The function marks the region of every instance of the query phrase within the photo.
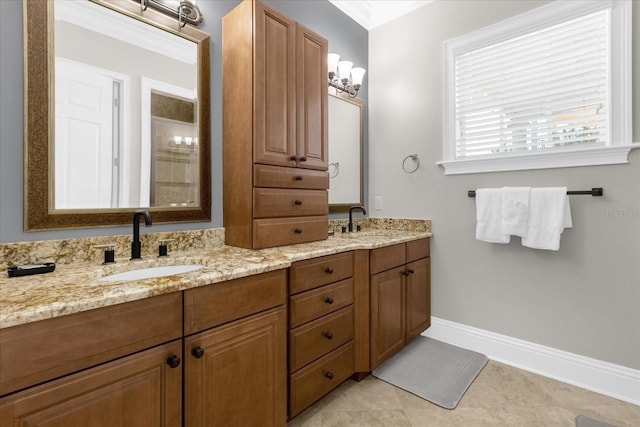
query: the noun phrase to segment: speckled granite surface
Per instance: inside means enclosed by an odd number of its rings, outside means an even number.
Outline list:
[[[54,273],[13,278],[8,278],[4,269],[0,278],[0,328],[8,327],[163,294],[216,283],[232,279],[289,267],[294,261],[358,249],[371,249],[431,236],[428,231],[369,230],[345,235],[340,234],[323,241],[259,250],[249,250],[221,245],[184,250],[173,250],[168,258],[156,258],[155,253],[137,261],[129,261],[127,257],[117,259],[117,264],[101,265],[101,254],[97,260],[69,263],[59,262]],[[164,277],[130,281],[101,282],[97,279],[106,275],[146,267],[181,264],[203,264],[203,268],[193,272]]]

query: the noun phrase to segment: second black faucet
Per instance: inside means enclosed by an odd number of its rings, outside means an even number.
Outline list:
[[[145,210],[139,210],[134,213],[133,220],[133,240],[131,244],[131,258],[132,260],[141,258],[141,244],[139,235],[140,221],[140,216],[143,216],[145,221],[145,226],[152,226],[152,221],[151,214]]]
[[[366,211],[364,207],[362,206],[353,206],[349,208],[349,215],[348,232],[352,232],[353,230],[353,221],[352,214],[354,210],[361,210],[364,215],[366,215]]]

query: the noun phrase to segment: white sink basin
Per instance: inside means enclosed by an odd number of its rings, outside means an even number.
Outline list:
[[[202,265],[196,264],[189,264],[187,265],[180,265],[164,266],[143,268],[109,275],[98,279],[100,281],[130,281],[174,275],[194,271],[203,267]]]

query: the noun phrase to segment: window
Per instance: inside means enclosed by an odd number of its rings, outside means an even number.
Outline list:
[[[605,164],[626,163],[629,150],[639,144],[631,144],[631,0],[605,0],[601,1],[558,1],[486,28],[445,42],[446,77],[444,162],[445,174],[452,174]]]

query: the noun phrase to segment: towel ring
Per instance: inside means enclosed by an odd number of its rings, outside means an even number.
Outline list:
[[[334,178],[338,176],[339,174],[339,162],[333,162],[335,163],[330,163],[328,164],[329,170],[329,176],[330,178]],[[333,173],[330,168],[332,167],[333,165],[334,171]]]
[[[402,166],[403,170],[407,173],[413,173],[418,170],[419,166],[420,166],[420,162],[417,154],[412,154],[405,157],[402,163]],[[411,170],[408,170],[406,166],[406,162],[408,159],[412,159],[416,164],[415,168]]]

